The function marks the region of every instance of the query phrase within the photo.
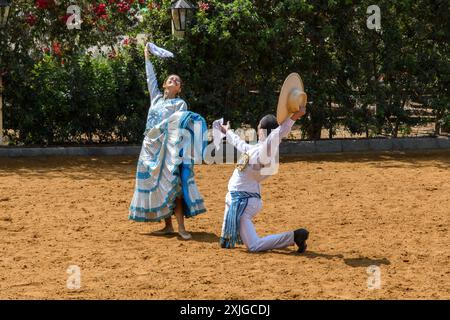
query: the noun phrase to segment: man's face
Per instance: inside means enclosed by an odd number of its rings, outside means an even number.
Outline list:
[[[259,123],[257,129],[258,135],[258,139],[261,140],[265,137],[265,129],[262,129],[261,127],[261,123]]]

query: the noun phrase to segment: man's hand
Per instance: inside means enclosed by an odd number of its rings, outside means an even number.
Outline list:
[[[229,120],[226,125],[220,124],[220,129],[222,133],[226,134],[227,131],[231,128]]]
[[[306,106],[302,107],[301,107],[299,111],[293,114],[291,117],[292,120],[295,121],[301,117],[306,114]]]

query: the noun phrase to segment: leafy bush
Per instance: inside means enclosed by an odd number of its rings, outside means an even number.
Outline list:
[[[5,107],[6,127],[15,129],[19,136],[11,135],[11,139],[28,144],[61,144],[75,142],[137,142],[141,139],[149,103],[143,68],[143,58],[136,46],[132,45],[113,59],[101,58],[94,58],[89,55],[83,55],[63,65],[51,55],[45,55],[43,59],[34,65],[27,77],[15,72],[9,73],[6,79],[9,87],[21,88],[21,90],[8,90],[6,100],[15,102]]]
[[[203,115],[209,121],[224,116],[236,126],[246,123],[255,126],[263,114],[275,112],[279,90],[285,77],[291,72],[301,73],[309,98],[307,116],[300,120],[303,136],[317,140],[325,127],[333,137],[337,126],[343,125],[354,134],[380,134],[391,135],[406,134],[411,126],[423,120],[408,108],[410,101],[419,102],[424,110],[431,109],[437,125],[447,123],[450,101],[450,58],[449,7],[447,1],[442,0],[431,3],[423,0],[378,1],[381,11],[382,31],[369,30],[366,25],[368,1],[328,0],[299,1],[295,0],[212,0],[202,2],[183,40],[171,37],[170,1],[119,1],[130,5],[127,10],[117,1],[80,1],[85,23],[81,29],[68,32],[61,18],[69,1],[61,1],[60,5],[48,0],[49,6],[43,8],[24,0],[17,0],[12,11],[12,19],[5,30],[0,30],[0,57],[5,70],[5,127],[18,133],[11,137],[16,143],[35,144],[55,144],[75,142],[141,142],[149,102],[146,87],[142,47],[131,43],[109,57],[91,57],[86,50],[93,45],[114,45],[118,35],[126,34],[132,38],[142,32],[157,44],[177,53],[175,59],[153,59],[160,82],[170,73],[178,73],[184,81],[183,96],[190,109]],[[137,12],[142,15],[142,22],[138,23]],[[38,18],[35,23],[30,15]]]

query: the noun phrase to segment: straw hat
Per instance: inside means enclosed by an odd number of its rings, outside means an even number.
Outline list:
[[[280,124],[294,113],[300,110],[300,108],[305,107],[307,102],[307,96],[304,90],[302,79],[298,73],[291,73],[285,80],[281,89],[278,101],[277,112],[277,122]]]

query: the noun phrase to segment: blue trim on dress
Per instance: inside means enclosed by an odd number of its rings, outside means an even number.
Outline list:
[[[188,192],[189,185],[195,184],[195,180],[190,180],[194,177],[193,168],[194,162],[192,158],[191,164],[184,165],[182,161],[175,161],[175,165],[173,170],[169,170],[170,174],[176,177],[171,181],[167,180],[171,184],[172,188],[165,198],[162,205],[154,208],[141,208],[130,205],[130,212],[129,219],[139,222],[159,221],[172,215],[175,205],[174,201],[179,194],[183,193],[184,204],[183,209],[185,217],[192,217],[200,213],[207,212],[205,208],[195,210],[194,207],[204,203],[203,199],[191,200]],[[194,138],[201,138],[203,143],[199,154],[203,156],[207,143],[203,138],[204,134],[207,129],[205,120],[200,115],[186,111],[182,115],[179,121],[178,129],[188,129],[191,134]],[[202,127],[201,137],[196,137],[190,128],[188,128],[189,120],[196,121],[201,121]],[[166,207],[170,210],[168,214],[153,219],[135,215],[145,213],[156,212]],[[154,191],[158,188],[163,170],[162,168],[159,173],[155,187],[147,190],[137,188],[134,190],[147,195]],[[168,141],[167,128],[168,124],[165,120],[161,126],[166,133],[162,144],[157,154],[156,159],[162,148],[166,146]],[[177,186],[180,181],[180,175],[175,171],[180,170],[180,164],[185,173],[181,178],[181,192],[177,190]],[[174,142],[174,146],[178,146],[182,141],[181,136]],[[162,163],[164,164],[166,159],[167,149],[163,156]],[[147,177],[142,171],[138,174]],[[139,160],[138,165],[144,163]],[[194,143],[194,146],[199,145]]]
[[[147,209],[138,207],[133,207],[135,206],[130,205],[130,211],[135,211],[143,213],[147,213],[154,212],[158,211],[165,207],[169,205],[169,198],[171,198],[175,193],[175,199],[182,193],[175,188],[173,188],[169,193],[162,205],[158,206],[160,207],[155,207]]]
[[[153,192],[158,189],[161,178],[161,177],[163,170],[161,169],[157,178],[157,180],[156,185],[148,190],[150,192],[148,193]],[[160,149],[158,150],[157,155],[159,155],[164,144],[165,145],[166,145],[168,138],[167,134],[165,134],[164,141],[161,145]],[[172,184],[172,187],[177,185],[178,184],[178,180],[176,177],[174,180],[169,182]],[[179,176],[174,172],[178,169],[177,165],[174,170],[169,171],[172,175],[177,176]],[[174,145],[176,146],[180,144],[181,140],[180,138],[175,141]],[[168,126],[167,122],[165,122],[163,131],[167,131],[167,126]],[[162,163],[165,163],[166,154],[166,151],[163,156]],[[173,181],[177,180],[176,183]],[[146,166],[145,163],[144,166]],[[144,179],[139,179],[142,180]]]
[[[132,217],[131,215],[127,218],[130,220],[132,220],[136,222],[160,222],[160,221],[172,216],[174,214],[172,213],[165,215],[158,218],[153,219],[141,217]],[[191,215],[187,216],[186,214],[185,216],[186,218],[190,218],[207,211],[206,209],[201,209],[196,211]]]

